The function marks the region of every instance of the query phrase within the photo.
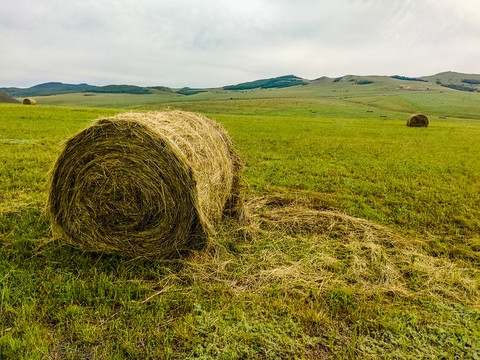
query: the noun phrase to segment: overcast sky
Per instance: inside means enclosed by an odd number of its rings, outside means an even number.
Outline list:
[[[0,16],[0,87],[7,86],[27,87],[49,81],[103,85],[109,84],[162,85],[172,87],[215,87],[276,76],[292,74],[309,79],[325,76],[334,77],[350,74],[361,75],[397,75],[416,76],[431,75],[448,70],[469,73],[480,73],[480,0],[201,0],[88,0],[76,1],[54,0],[2,0]]]

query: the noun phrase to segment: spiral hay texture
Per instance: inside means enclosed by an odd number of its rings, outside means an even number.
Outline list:
[[[152,259],[171,259],[185,256],[192,250],[201,250],[208,246],[210,235],[214,225],[225,212],[237,215],[242,213],[241,189],[243,164],[226,131],[221,126],[207,118],[193,113],[177,111],[144,113],[126,113],[99,120],[67,141],[63,151],[57,160],[52,173],[48,205],[55,230],[71,244],[88,251],[115,253],[131,257],[144,257]]]
[[[420,114],[413,114],[408,117],[406,125],[409,127],[428,127],[429,123],[428,117],[426,115]]]

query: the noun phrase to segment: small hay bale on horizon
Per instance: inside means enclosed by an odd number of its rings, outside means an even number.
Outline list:
[[[209,246],[212,232],[216,224],[225,213],[240,218],[243,213],[242,189],[243,179],[243,163],[225,129],[210,119],[194,113],[178,111],[143,113],[125,113],[101,119],[68,140],[52,171],[47,207],[51,216],[54,231],[69,243],[84,250],[107,253],[115,253],[130,257],[142,257],[154,260],[181,258],[188,255],[193,250],[202,250]]]
[[[23,100],[23,104],[26,105],[36,105],[36,100],[32,98],[26,98]]]
[[[408,117],[406,125],[409,127],[428,127],[429,123],[428,117],[426,115],[420,114],[413,114]]]

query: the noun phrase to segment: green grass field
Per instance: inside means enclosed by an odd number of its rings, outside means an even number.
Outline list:
[[[85,96],[76,94],[38,99],[39,106],[0,104],[0,359],[411,359],[478,359],[480,355],[480,107],[480,94],[438,89],[422,92],[400,91],[386,83],[365,85],[354,91],[350,84],[339,84],[334,90],[317,83],[308,88],[256,91],[203,93],[188,97],[164,97],[152,95]],[[65,139],[99,117],[133,109],[140,111],[159,110],[167,107],[200,112],[221,123],[229,131],[246,163],[247,196],[251,204],[258,204],[252,223],[240,225],[226,218],[216,232],[212,249],[181,262],[156,262],[81,252],[53,237],[44,210],[50,170]],[[429,113],[429,128],[406,128],[406,117],[413,112]],[[292,218],[289,205],[298,203],[306,209],[303,218]]]

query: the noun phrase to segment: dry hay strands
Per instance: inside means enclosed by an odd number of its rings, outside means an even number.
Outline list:
[[[314,233],[329,234],[335,236],[347,237],[351,236],[359,238],[368,239],[373,238],[390,240],[394,235],[385,228],[381,226],[364,219],[353,217],[341,212],[330,209],[324,209],[300,197],[291,198],[280,195],[267,195],[262,197],[252,198],[246,201],[246,209],[249,220],[253,227],[271,231],[273,230],[284,231],[292,235],[303,233]]]
[[[219,124],[198,114],[178,111],[145,113],[125,113],[109,118],[101,119],[68,140],[52,171],[48,205],[54,228],[66,241],[84,250],[112,253],[133,257],[146,257],[154,260],[179,258],[185,256],[192,251],[207,248],[214,225],[225,212],[240,217],[243,211],[241,195],[243,164],[227,133]]]
[[[408,117],[406,125],[409,127],[428,127],[429,123],[428,117],[426,115],[420,114],[413,114]]]

